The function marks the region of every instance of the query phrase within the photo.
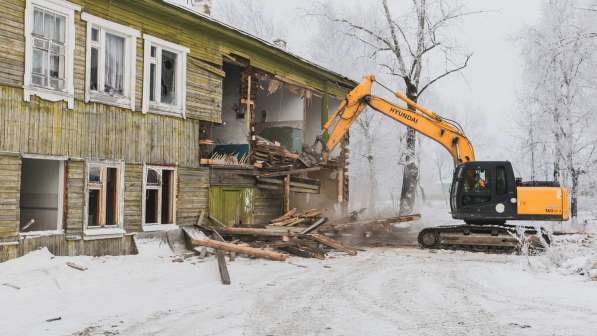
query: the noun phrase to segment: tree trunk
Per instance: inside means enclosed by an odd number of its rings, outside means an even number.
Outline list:
[[[366,135],[368,143],[367,144],[367,151],[369,182],[368,198],[367,207],[367,211],[371,214],[375,214],[376,203],[377,181],[374,158],[373,153],[373,140],[371,134],[369,134],[369,130],[367,130]]]
[[[406,145],[404,158],[405,160],[405,164],[403,172],[403,177],[401,193],[399,214],[400,216],[412,214],[415,207],[416,197],[416,193],[419,171],[416,158],[416,132],[413,128],[408,128],[406,138]],[[407,86],[409,88],[407,91],[407,97],[416,102],[416,91]],[[408,109],[414,110],[413,106],[408,106]]]
[[[578,189],[579,177],[581,173],[581,169],[572,168],[570,169],[571,175],[571,188],[570,195],[571,199],[570,208],[570,214],[573,219],[577,218],[578,212]]]

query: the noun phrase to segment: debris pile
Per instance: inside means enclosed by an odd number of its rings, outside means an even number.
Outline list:
[[[279,143],[269,141],[263,138],[259,138],[255,142],[253,148],[253,154],[256,161],[256,165],[265,168],[292,168],[294,164],[299,157],[299,154],[291,152]]]
[[[284,227],[290,227],[302,224],[304,225],[307,224],[309,225],[316,221],[320,219],[323,212],[317,209],[311,209],[306,211],[302,213],[298,212],[296,208],[295,208],[280,217],[274,219],[270,221],[271,225],[275,226]]]
[[[187,243],[202,257],[206,257],[209,253],[217,255],[221,277],[224,284],[229,284],[230,280],[225,261],[225,253],[229,254],[231,260],[239,254],[246,255],[250,257],[267,259],[277,261],[284,261],[291,255],[307,258],[325,259],[328,251],[339,251],[352,256],[356,255],[358,250],[323,234],[317,233],[319,229],[327,220],[319,209],[312,209],[302,212],[294,209],[271,221],[271,224],[258,227],[228,227],[209,215],[209,219],[214,225],[203,225],[204,219],[203,213],[196,225],[183,227]]]

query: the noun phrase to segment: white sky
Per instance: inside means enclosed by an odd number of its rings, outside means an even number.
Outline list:
[[[456,109],[463,109],[467,116],[473,118],[478,114],[482,115],[489,128],[500,131],[495,133],[499,139],[483,139],[482,143],[495,143],[490,153],[479,153],[479,159],[514,160],[508,156],[513,140],[512,136],[515,132],[512,128],[516,121],[517,109],[517,93],[521,83],[522,66],[518,46],[514,40],[524,26],[533,24],[539,17],[542,0],[467,0],[469,10],[484,10],[488,13],[466,17],[454,29],[454,33],[460,45],[473,55],[468,68],[460,74],[444,79],[433,88],[433,95],[438,97],[444,105]],[[308,25],[303,24],[303,8],[310,8],[311,0],[294,1],[260,0],[268,14],[274,16],[277,25],[283,27],[289,45],[289,49],[305,56],[301,51],[309,47],[309,30]],[[330,0],[349,7],[353,4],[379,6],[381,0]],[[441,114],[442,112],[431,106],[427,107]]]

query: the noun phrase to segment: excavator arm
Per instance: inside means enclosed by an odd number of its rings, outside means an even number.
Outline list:
[[[324,132],[328,132],[329,138],[322,148],[325,160],[346,134],[351,125],[355,122],[360,114],[367,106],[382,113],[396,121],[409,127],[441,144],[451,155],[455,165],[475,160],[475,156],[473,146],[462,130],[455,124],[424,108],[398,91],[393,92],[396,97],[406,103],[408,108],[402,107],[387,101],[379,97],[371,95],[372,86],[376,77],[369,75],[364,77],[363,81],[350,92],[323,127]]]

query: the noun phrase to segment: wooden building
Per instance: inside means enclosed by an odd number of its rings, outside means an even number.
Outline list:
[[[135,253],[131,236],[138,232],[169,229],[175,226],[194,224],[203,209],[230,226],[265,222],[282,211],[282,197],[277,186],[259,187],[254,157],[241,164],[219,166],[201,165],[202,153],[210,159],[216,146],[240,148],[251,154],[253,141],[260,135],[287,142],[297,150],[314,139],[329,112],[355,83],[348,79],[289,53],[283,49],[216,21],[187,7],[188,1],[80,0],[2,0],[0,4],[0,211],[0,261],[13,258],[45,245],[56,255],[94,255]],[[330,203],[346,199],[343,189],[345,166],[337,165],[337,174],[312,171],[310,179],[326,176],[312,199],[326,198]],[[298,194],[294,197],[297,204],[309,204],[309,198]]]

